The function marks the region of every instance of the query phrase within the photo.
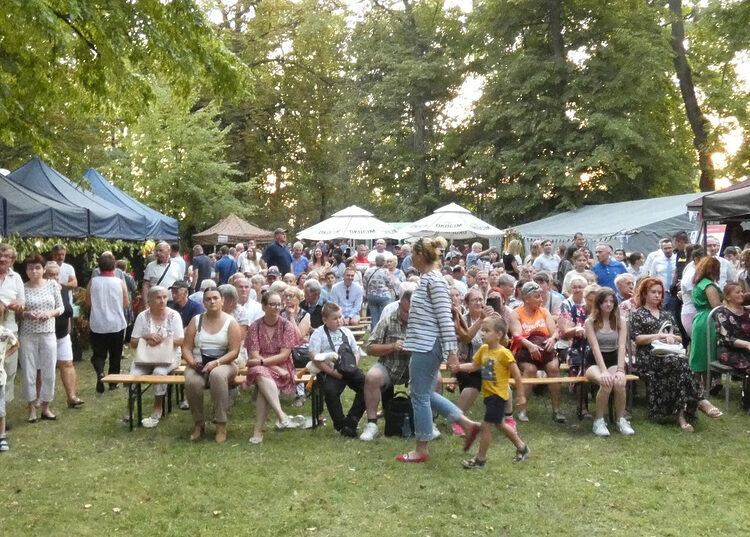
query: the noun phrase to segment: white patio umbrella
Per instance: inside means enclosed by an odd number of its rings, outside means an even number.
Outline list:
[[[371,213],[357,206],[353,205],[335,213],[329,218],[296,234],[298,238],[308,240],[359,239],[396,238],[399,234],[398,230],[392,226],[378,219]]]
[[[398,231],[411,236],[432,237],[441,236],[447,239],[464,239],[478,236],[487,238],[492,237],[501,237],[505,232],[475,217],[470,211],[455,203],[451,203],[436,210],[433,214],[412,223]]]

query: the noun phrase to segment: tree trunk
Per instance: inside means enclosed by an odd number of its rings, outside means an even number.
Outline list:
[[[697,100],[690,66],[687,59],[684,44],[685,35],[682,11],[682,0],[668,0],[668,4],[673,16],[671,28],[671,42],[674,55],[674,65],[686,111],[687,117],[694,135],[693,143],[698,153],[700,173],[699,187],[702,192],[711,191],[715,189],[714,171],[709,152],[710,150],[708,139],[711,128],[710,124],[702,112]]]

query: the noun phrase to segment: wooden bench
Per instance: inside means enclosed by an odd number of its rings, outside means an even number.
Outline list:
[[[106,376],[101,379],[103,383],[121,383],[128,387],[129,427],[131,431],[136,427],[140,427],[143,418],[142,403],[142,394],[152,385],[166,385],[167,389],[165,414],[172,411],[172,397],[173,387],[185,385],[184,366],[181,374],[176,374],[174,370],[171,375],[146,375],[112,374]],[[312,381],[310,395],[312,410],[312,427],[317,428],[323,408],[324,397],[322,383],[316,381],[313,375],[296,375],[296,381],[303,383],[308,383]],[[240,387],[246,378],[244,373],[236,376],[230,384],[230,388]],[[135,402],[137,422],[134,426],[133,404]]]

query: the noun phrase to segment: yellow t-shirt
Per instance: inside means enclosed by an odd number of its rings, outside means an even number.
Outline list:
[[[482,381],[482,396],[485,397],[492,395],[497,395],[506,400],[509,400],[509,390],[510,364],[515,363],[514,355],[506,348],[502,346],[494,350],[490,350],[486,344],[483,344],[473,357],[473,363],[480,366],[480,370]]]

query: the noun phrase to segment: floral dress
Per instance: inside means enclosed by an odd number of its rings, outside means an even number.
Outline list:
[[[637,346],[636,357],[638,373],[649,385],[648,396],[648,417],[654,421],[660,421],[676,416],[682,409],[687,422],[695,421],[698,402],[704,397],[685,356],[674,354],[663,356],[652,356],[650,344]],[[644,307],[640,307],[630,316],[631,336],[634,341],[639,336],[659,333],[662,329],[678,335],[678,327],[670,312],[660,310],[658,318],[654,317],[650,311]]]
[[[718,342],[718,359],[724,364],[733,367],[738,373],[747,375],[750,371],[750,351],[732,346],[736,340],[750,340],[750,312],[743,308],[743,315],[738,315],[723,305],[716,313],[716,325]]]
[[[566,360],[570,368],[569,372],[570,376],[578,376],[582,371],[581,367],[583,358],[588,350],[588,343],[586,337],[576,337],[565,339],[561,331],[559,345],[568,344]],[[575,327],[584,327],[587,316],[585,303],[577,305],[571,297],[562,302],[558,323],[561,327],[567,322],[572,324]]]
[[[282,348],[293,349],[297,344],[298,336],[294,328],[288,320],[280,317],[273,335],[270,339],[263,327],[264,322],[263,318],[256,320],[249,328],[246,336],[245,345],[249,356],[252,351],[258,351],[261,357],[266,357],[278,354]],[[286,362],[275,367],[263,366],[259,365],[248,368],[244,386],[246,387],[252,384],[258,375],[270,378],[275,382],[279,390],[284,393],[292,393],[296,390],[295,379],[295,369],[291,353]],[[286,371],[287,375],[279,374],[278,367]]]

